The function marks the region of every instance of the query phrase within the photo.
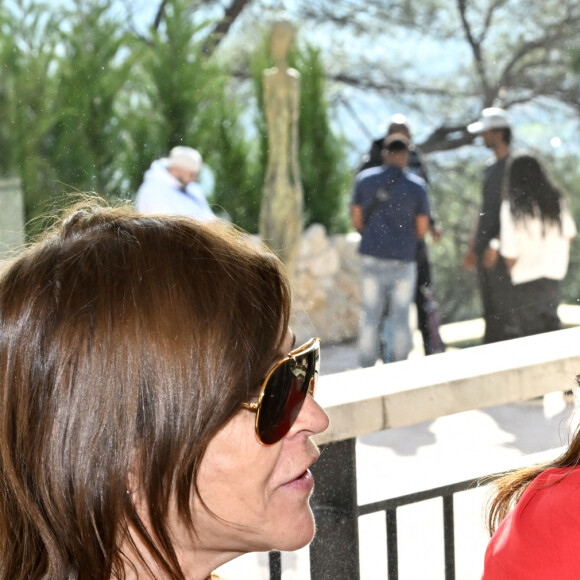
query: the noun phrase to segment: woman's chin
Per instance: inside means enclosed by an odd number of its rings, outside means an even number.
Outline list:
[[[285,532],[281,530],[279,534],[277,534],[275,544],[270,549],[282,551],[294,551],[302,548],[308,545],[312,540],[315,534],[315,526],[312,514],[308,520],[303,522],[302,526],[287,528]]]

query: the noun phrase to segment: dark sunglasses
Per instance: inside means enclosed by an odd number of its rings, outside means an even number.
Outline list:
[[[319,375],[320,353],[320,338],[313,338],[303,345],[293,350],[270,370],[261,386],[257,402],[244,402],[241,406],[256,413],[255,430],[259,442],[264,445],[272,445],[279,441],[287,434],[297,417],[308,394],[313,396]]]

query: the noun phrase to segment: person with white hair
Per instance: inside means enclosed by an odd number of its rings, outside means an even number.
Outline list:
[[[146,214],[168,214],[183,215],[203,220],[214,219],[215,217],[198,182],[199,177],[202,166],[202,156],[198,151],[190,147],[182,146],[176,146],[170,152],[169,157],[155,160],[145,174],[144,180],[137,193],[136,200],[136,208],[138,212]]]

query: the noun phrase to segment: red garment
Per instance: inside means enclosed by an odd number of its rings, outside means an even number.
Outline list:
[[[580,468],[566,468],[549,469],[542,473],[530,484],[513,510],[500,525],[491,539],[486,551],[484,572],[481,580],[576,580],[580,578]]]

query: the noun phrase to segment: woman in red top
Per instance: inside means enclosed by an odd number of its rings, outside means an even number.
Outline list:
[[[497,490],[490,504],[488,512],[488,528],[493,535],[486,551],[484,572],[481,580],[524,580],[537,579],[572,580],[580,577],[580,551],[578,547],[580,540],[580,469],[576,469],[580,461],[580,428],[578,428],[568,448],[559,458],[548,464],[522,469],[501,478],[497,483]]]

